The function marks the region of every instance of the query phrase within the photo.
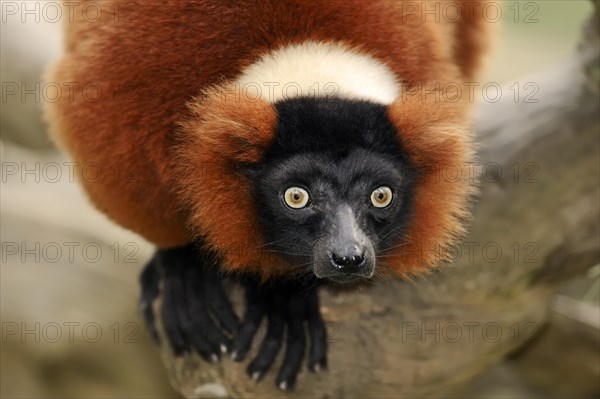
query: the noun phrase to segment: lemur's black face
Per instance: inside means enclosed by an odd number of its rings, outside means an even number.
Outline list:
[[[385,106],[365,102],[325,99],[295,99],[277,103],[278,123],[275,141],[260,164],[254,168],[255,196],[263,230],[268,244],[266,250],[273,251],[320,278],[326,278],[340,284],[370,278],[375,273],[378,261],[385,259],[385,251],[400,244],[411,212],[411,188],[416,173],[404,159],[395,130],[387,118]]]

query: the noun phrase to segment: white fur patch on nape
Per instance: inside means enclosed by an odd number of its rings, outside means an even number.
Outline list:
[[[383,104],[391,104],[400,94],[400,85],[396,76],[384,63],[366,54],[362,53],[338,43],[306,42],[301,44],[291,45],[274,51],[265,55],[257,62],[245,69],[237,81],[242,94],[251,98],[259,98],[271,104],[281,100],[304,96],[313,97],[335,97],[370,101]]]

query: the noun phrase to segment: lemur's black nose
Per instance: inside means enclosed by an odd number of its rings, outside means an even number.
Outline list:
[[[364,252],[359,253],[354,251],[352,252],[348,251],[347,253],[338,253],[334,252],[331,256],[331,260],[333,264],[336,268],[342,272],[350,274],[359,271],[365,263],[365,259]]]

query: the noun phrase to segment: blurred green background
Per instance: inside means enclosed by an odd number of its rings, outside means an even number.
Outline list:
[[[521,79],[551,68],[551,66],[570,56],[578,41],[582,24],[592,12],[592,2],[585,0],[548,0],[544,1],[503,1],[498,3],[502,5],[502,18],[498,40],[495,46],[485,77],[488,81],[508,82],[514,79]]]
[[[137,275],[152,251],[151,246],[138,237],[112,224],[90,206],[77,186],[66,175],[54,182],[52,170],[44,170],[45,165],[56,163],[64,167],[67,158],[55,150],[47,138],[40,111],[44,100],[29,94],[23,102],[19,96],[7,96],[5,83],[18,82],[33,90],[40,90],[41,75],[48,64],[60,54],[60,26],[30,17],[24,24],[19,16],[6,15],[4,0],[1,34],[1,70],[3,89],[1,116],[1,144],[2,167],[1,216],[2,263],[0,275],[0,306],[2,326],[0,390],[1,398],[35,398],[66,397],[79,398],[122,397],[127,398],[178,397],[171,389],[157,350],[149,342],[137,311]],[[593,8],[587,0],[562,1],[502,1],[502,23],[483,80],[508,84],[541,73],[568,58],[577,44],[582,24]],[[464,395],[475,397],[557,397],[551,380],[545,390],[538,381],[555,379],[552,374],[530,377],[528,370],[507,363],[498,367],[474,383]],[[598,266],[587,276],[565,284],[563,294],[576,300],[583,300],[596,307],[598,303]],[[58,261],[53,260],[57,244],[63,252]],[[68,243],[77,243],[71,258]],[[569,349],[557,346],[557,352]]]

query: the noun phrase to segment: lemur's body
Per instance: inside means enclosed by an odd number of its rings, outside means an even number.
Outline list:
[[[52,105],[48,113],[54,135],[82,167],[92,163],[102,168],[98,178],[81,181],[93,202],[116,222],[141,234],[161,248],[153,264],[164,270],[167,302],[209,317],[207,305],[193,296],[210,289],[201,281],[218,281],[214,274],[179,282],[188,271],[174,272],[195,259],[215,269],[246,272],[272,280],[268,288],[249,284],[249,302],[286,302],[275,309],[267,303],[255,314],[246,314],[246,327],[257,324],[266,307],[273,327],[269,336],[278,348],[284,323],[288,323],[288,353],[278,380],[281,387],[293,384],[303,349],[302,319],[307,318],[313,327],[310,366],[324,365],[325,357],[316,293],[304,304],[277,285],[286,276],[310,275],[340,283],[368,279],[376,272],[402,276],[424,272],[433,266],[437,247],[448,245],[462,232],[471,188],[467,180],[440,180],[438,172],[451,165],[462,165],[471,159],[467,101],[444,102],[430,91],[435,84],[457,84],[474,78],[485,41],[481,2],[445,1],[447,15],[430,16],[422,10],[427,2],[397,1],[242,1],[230,2],[149,0],[141,3],[113,4],[116,14],[104,9],[99,21],[90,22],[78,14],[67,30],[67,51],[48,80],[77,83],[77,87],[98,89],[95,101],[82,89]],[[207,358],[216,356],[215,347],[225,337],[197,338],[185,318],[164,316],[171,342],[180,350],[191,344]],[[277,350],[265,346],[249,371],[257,378],[264,374]],[[212,309],[224,328],[237,328],[220,290],[214,291],[220,309]],[[194,257],[191,241],[201,248],[199,257]],[[155,284],[151,271],[145,277]],[[237,347],[238,356],[248,344]]]

